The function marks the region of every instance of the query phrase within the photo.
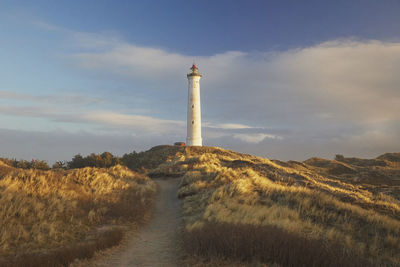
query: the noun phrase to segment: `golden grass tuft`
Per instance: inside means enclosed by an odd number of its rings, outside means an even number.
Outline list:
[[[184,173],[177,196],[183,199],[183,215],[186,228],[185,239],[191,241],[186,245],[190,252],[207,257],[221,256],[227,258],[232,257],[247,261],[251,255],[263,262],[275,262],[279,264],[292,266],[295,262],[296,256],[291,263],[286,262],[288,245],[293,255],[303,255],[308,258],[302,266],[319,266],[325,256],[340,265],[352,266],[356,261],[366,264],[400,265],[400,202],[397,194],[388,194],[376,186],[355,183],[338,175],[356,175],[360,172],[377,171],[375,163],[351,160],[364,166],[356,166],[348,162],[331,161],[314,159],[304,163],[271,161],[266,159],[217,148],[205,147],[186,147],[184,153],[165,163],[159,171],[168,170],[170,174],[175,170]],[[269,228],[281,234],[273,236],[276,242],[282,242],[282,247],[276,246],[267,240],[271,234]],[[400,173],[395,164],[388,164],[391,174]],[[305,251],[303,247],[307,244],[318,249],[313,256],[311,250]],[[256,241],[258,247],[251,252],[252,243]],[[258,232],[265,233],[264,239],[258,237]],[[267,259],[262,255],[276,255]],[[184,171],[178,166],[186,166]],[[245,245],[251,247],[246,250]]]
[[[129,221],[140,221],[146,211],[152,203],[156,190],[155,183],[145,176],[134,172],[125,167],[118,165],[107,169],[99,168],[85,168],[66,171],[62,170],[46,171],[17,169],[0,163],[0,258],[16,259],[22,255],[41,255],[47,251],[63,251],[63,249],[71,255],[72,248],[76,242],[84,242],[89,233],[101,225]],[[90,243],[92,247],[101,246]]]

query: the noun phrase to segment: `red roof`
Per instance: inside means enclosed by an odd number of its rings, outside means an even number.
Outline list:
[[[196,65],[194,63],[192,67],[194,69],[198,69]]]

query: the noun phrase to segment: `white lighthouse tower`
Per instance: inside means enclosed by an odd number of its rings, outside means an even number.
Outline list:
[[[200,80],[202,76],[198,71],[198,69],[194,63],[191,68],[191,73],[187,74],[188,82],[188,100],[187,123],[187,145],[192,146],[202,146],[201,127],[201,117],[200,94]]]

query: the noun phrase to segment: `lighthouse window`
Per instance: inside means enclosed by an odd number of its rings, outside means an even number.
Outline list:
[[[192,119],[192,124],[194,124],[194,121]]]
[[[194,108],[194,104],[192,104],[192,108]]]

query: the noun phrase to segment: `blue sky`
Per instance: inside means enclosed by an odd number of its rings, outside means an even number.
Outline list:
[[[400,67],[400,1],[143,1],[139,3],[131,1],[2,1],[0,5],[0,136],[1,156],[31,159],[66,160],[78,153],[84,154],[107,151],[119,154],[185,139],[185,129],[187,86],[186,75],[194,59],[204,75],[201,84],[204,143],[273,158],[303,160],[311,156],[333,157],[337,152],[349,156],[374,157],[381,153],[400,150],[400,79],[397,74]]]

